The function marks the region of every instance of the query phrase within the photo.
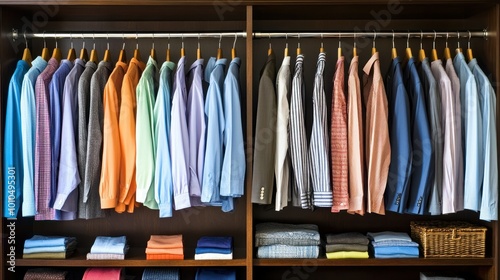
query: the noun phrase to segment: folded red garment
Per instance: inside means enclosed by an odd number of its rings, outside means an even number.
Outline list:
[[[164,248],[160,249],[156,248],[151,248],[147,247],[145,251],[146,254],[170,254],[179,255],[183,255],[183,248],[170,248],[166,249]]]
[[[122,279],[122,269],[120,268],[97,268],[93,267],[95,268],[88,268],[85,272],[83,277],[82,280],[100,280],[104,279],[109,280],[118,280]]]
[[[184,259],[184,255],[182,253],[181,255],[175,254],[146,254],[146,260],[182,260]]]

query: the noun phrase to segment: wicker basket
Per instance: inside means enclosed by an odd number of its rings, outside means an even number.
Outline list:
[[[411,231],[412,239],[420,244],[425,258],[467,257],[474,258],[478,258],[485,257],[485,245],[486,227],[479,226],[464,222],[427,221],[419,221],[417,222],[411,222]]]

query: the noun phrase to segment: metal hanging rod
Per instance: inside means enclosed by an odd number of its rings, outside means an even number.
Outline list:
[[[192,32],[182,33],[166,33],[162,32],[156,33],[136,33],[126,32],[120,33],[114,32],[106,33],[72,32],[50,33],[22,33],[15,29],[13,29],[12,34],[13,41],[20,38],[24,38],[24,34],[28,38],[55,38],[90,39],[95,38],[106,39],[110,38],[131,39],[135,39],[146,38],[150,39],[167,38],[217,38],[226,37],[230,38],[239,37],[246,38],[247,32],[204,32],[196,33]]]
[[[264,32],[257,32],[252,34],[256,38],[339,38],[339,36],[342,38],[394,38],[392,37],[401,38],[423,38],[459,38],[479,37],[487,39],[490,35],[486,29],[479,31],[453,31],[445,32],[441,31],[437,32],[431,31],[421,32],[423,31],[403,32],[399,31],[395,32],[389,31],[375,31],[371,32],[367,31],[359,32],[348,31],[332,32],[287,32],[272,32],[268,33]]]

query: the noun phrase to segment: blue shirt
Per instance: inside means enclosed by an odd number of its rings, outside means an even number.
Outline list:
[[[35,90],[35,85],[38,75],[44,70],[48,63],[39,55],[35,60],[32,61],[32,66],[25,75],[22,84],[20,103],[21,126],[23,158],[23,192],[22,214],[24,217],[29,216],[35,216],[36,210],[34,184],[34,162],[36,115]]]
[[[201,201],[213,205],[222,205],[222,211],[227,212],[233,210],[233,201],[232,197],[222,197],[220,194],[220,184],[223,156],[223,137],[225,122],[221,96],[223,92],[225,68],[227,59],[221,58],[216,61],[215,64],[208,62],[205,74],[210,73],[210,82],[205,103],[205,113],[207,120],[207,129],[206,146],[209,147],[205,152],[205,159],[203,171],[202,190]],[[209,66],[214,65],[213,71]],[[213,61],[214,57],[209,59]]]
[[[244,184],[246,165],[241,111],[239,73],[241,61],[239,57],[235,57],[231,62],[224,82],[224,87],[223,104],[225,124],[224,131],[224,155],[220,187],[220,195],[224,196],[241,197],[244,193]]]
[[[477,64],[477,60],[473,59],[468,64],[476,80],[479,102],[482,118],[484,157],[480,162],[484,162],[484,173],[482,185],[482,189],[477,195],[477,204],[480,211],[480,219],[485,220],[498,220],[498,165],[497,142],[496,117],[496,98],[495,93],[488,78]]]
[[[464,157],[464,166],[465,170],[464,183],[464,208],[469,210],[478,211],[480,206],[479,202],[484,171],[484,156],[482,120],[481,112],[479,107],[478,90],[475,78],[465,60],[463,54],[459,52],[454,58],[453,63],[455,70],[460,81],[460,93],[462,124],[462,146]]]
[[[412,148],[410,130],[410,113],[408,96],[403,81],[403,75],[401,67],[401,59],[398,57],[393,60],[386,79],[386,92],[389,106],[389,112],[388,116],[391,151],[391,160],[389,168],[388,181],[385,193],[385,198],[386,210],[395,212],[402,213],[406,210],[406,205],[409,193],[409,179],[412,161]]]
[[[52,79],[49,85],[50,103],[50,135],[52,151],[51,152],[51,162],[52,166],[51,171],[51,198],[49,203],[49,207],[53,207],[55,201],[57,190],[57,184],[59,164],[62,118],[62,99],[64,88],[65,79],[74,65],[72,61],[64,59],[61,62],[59,67],[53,75]],[[60,219],[60,213],[56,212],[56,219]]]
[[[164,62],[160,70],[159,89],[154,109],[155,142],[157,143],[155,157],[155,175],[154,179],[155,199],[158,204],[160,217],[172,217],[173,201],[173,188],[171,164],[170,142],[171,110],[171,102],[172,80],[173,72],[175,68],[175,63],[169,61]]]
[[[16,218],[21,204],[22,192],[23,166],[23,152],[21,142],[22,141],[21,126],[20,100],[22,92],[22,84],[24,76],[30,67],[28,63],[23,60],[19,60],[9,84],[5,120],[4,146],[3,161],[3,175],[4,179],[3,184],[3,200],[4,198],[3,209],[4,217],[11,218]]]
[[[58,175],[57,195],[54,204],[54,209],[64,211],[65,219],[76,219],[76,214],[78,207],[78,192],[77,188],[81,181],[78,167],[76,138],[78,134],[77,132],[78,124],[78,82],[85,68],[85,62],[77,58],[74,62],[74,66],[69,73],[66,78],[63,92],[61,136],[61,146]]]
[[[413,56],[407,62],[404,73],[404,80],[407,92],[409,96],[411,107],[411,113],[410,117],[412,136],[412,145],[413,155],[409,198],[406,211],[408,213],[423,215],[427,211],[428,199],[432,184],[434,168],[433,159],[434,161],[434,155],[432,147],[432,141],[429,124],[423,87],[419,77]]]

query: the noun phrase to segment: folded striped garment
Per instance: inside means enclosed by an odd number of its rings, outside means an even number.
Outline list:
[[[258,247],[257,252],[257,258],[318,258],[319,254],[320,246],[313,246],[315,245],[307,246],[297,246],[283,245],[277,244],[279,245],[270,245],[262,246]]]
[[[69,243],[65,245],[53,246],[47,246],[35,247],[23,248],[23,254],[42,253],[56,253],[69,251],[73,251],[76,247],[77,243],[75,238],[74,240],[73,240]]]
[[[295,225],[293,224],[271,223],[261,223],[256,225],[255,242],[255,246],[259,247],[267,245],[278,245],[276,244],[295,246],[311,246],[320,244],[320,236],[317,225],[309,224],[299,224]]]
[[[146,254],[146,260],[182,260],[184,259],[184,255],[182,253],[181,255],[177,254],[169,254],[166,253],[162,254]]]
[[[180,272],[178,268],[146,268],[143,273],[142,278],[141,280],[156,280],[160,279],[165,280],[179,280],[180,278]]]
[[[104,253],[103,253],[87,253],[86,258],[88,260],[124,260],[125,258],[125,254]]]
[[[419,244],[415,242],[411,241],[401,241],[396,240],[392,241],[381,241],[377,242],[373,241],[371,243],[372,246],[376,248],[377,247],[390,247],[394,246],[401,247],[419,247]]]

